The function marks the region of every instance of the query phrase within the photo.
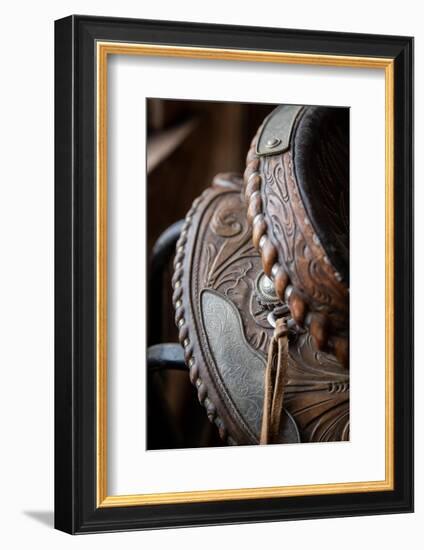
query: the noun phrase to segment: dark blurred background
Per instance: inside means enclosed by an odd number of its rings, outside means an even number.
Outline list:
[[[178,362],[175,352],[176,347],[162,348],[157,345],[178,342],[172,303],[172,264],[175,239],[179,231],[178,221],[184,218],[193,201],[211,182],[218,172],[233,172],[244,173],[245,159],[251,141],[263,119],[274,109],[276,105],[220,102],[147,99],[147,229],[149,274],[148,281],[148,314],[147,325],[150,356],[170,354],[171,361],[150,361],[147,390],[147,449],[160,449],[223,446],[216,427],[209,422],[202,406],[198,403],[196,391],[191,385],[187,369]]]

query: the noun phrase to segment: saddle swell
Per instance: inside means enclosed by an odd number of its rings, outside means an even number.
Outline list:
[[[210,420],[217,425],[221,436],[226,443],[233,445],[255,444],[259,442],[263,403],[266,357],[273,330],[268,319],[270,313],[281,301],[268,277],[264,273],[261,256],[253,245],[251,225],[248,220],[247,206],[243,196],[243,179],[235,174],[217,175],[211,186],[195,201],[187,215],[176,250],[173,279],[175,318],[192,382],[197,388],[198,396]],[[295,326],[291,333],[284,406],[278,443],[348,440],[349,436],[349,374],[333,355],[318,350],[309,332]]]
[[[274,283],[277,294],[282,301],[287,303],[293,318],[299,327],[304,327],[310,332],[318,349],[333,353],[347,369],[349,358],[349,153],[348,113],[346,109],[314,107],[280,106],[267,117],[254,138],[247,156],[247,164],[244,176],[244,191],[248,206],[247,217],[252,226],[252,237],[255,248],[260,252],[264,271]]]

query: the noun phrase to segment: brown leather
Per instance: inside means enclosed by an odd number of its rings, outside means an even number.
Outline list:
[[[264,127],[269,123],[266,119],[254,138],[247,156],[247,165],[244,177],[249,220],[252,224],[253,240],[262,257],[263,270],[274,280],[278,296],[288,304],[293,318],[300,327],[306,326],[312,336],[317,347],[335,354],[344,366],[348,367],[349,296],[349,149],[348,110],[337,108],[303,107],[299,111],[293,127],[289,147],[282,152],[262,156],[257,152],[258,142]]]
[[[286,306],[277,295],[268,294],[263,267],[268,269],[276,256],[262,266],[261,257],[253,245],[251,225],[248,220],[247,206],[242,195],[243,181],[238,175],[217,175],[212,185],[194,203],[187,215],[185,225],[177,245],[173,283],[174,293],[175,318],[191,379],[208,416],[218,427],[222,438],[229,444],[259,444],[264,394],[264,377],[268,348],[274,332],[269,320],[270,311]],[[318,350],[310,333],[291,319],[289,323],[289,351],[283,410],[277,442],[282,443],[347,440],[349,436],[349,373],[333,355]],[[293,298],[290,303],[291,315],[301,317],[302,308]],[[276,288],[284,284],[285,273],[277,273]]]
[[[287,383],[288,351],[288,329],[284,318],[279,318],[276,322],[276,327],[269,347],[267,365],[265,373],[264,388],[264,399],[260,439],[260,444],[278,443],[283,408],[284,396]]]

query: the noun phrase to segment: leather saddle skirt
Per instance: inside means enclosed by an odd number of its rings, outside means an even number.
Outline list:
[[[324,220],[325,213],[315,207],[318,199],[333,190],[314,189],[306,174],[293,173],[294,153],[310,127],[334,124],[331,113],[321,113],[319,109],[291,106],[289,112],[283,107],[276,110],[280,120],[272,120],[275,111],[264,122],[254,139],[248,155],[245,178],[234,174],[220,174],[193,204],[187,215],[176,249],[173,278],[175,318],[191,380],[210,420],[216,424],[223,440],[230,445],[259,444],[264,398],[264,378],[268,351],[273,334],[272,315],[276,308],[287,307],[289,319],[289,350],[283,409],[278,439],[279,443],[338,441],[349,439],[349,375],[346,353],[348,318],[348,267],[340,259],[346,248],[341,220],[333,219],[331,229]],[[332,156],[338,151],[330,144],[331,156],[327,150],[317,152],[322,158],[315,172],[325,185],[338,185],[335,178],[328,184],[328,173],[332,173]],[[262,141],[277,144],[277,150],[261,152]],[[303,162],[307,162],[309,142],[304,145]],[[306,126],[296,139],[301,122]],[[319,234],[314,227],[326,227]]]

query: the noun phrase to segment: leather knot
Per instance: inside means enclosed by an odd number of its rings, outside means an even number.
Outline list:
[[[278,318],[276,321],[276,325],[274,331],[274,337],[275,339],[279,339],[286,336],[288,331],[286,321],[284,318]]]
[[[285,318],[276,318],[274,334],[269,346],[267,366],[265,371],[263,412],[260,439],[260,444],[278,443],[279,438],[281,418],[283,410],[284,390],[285,390],[288,361],[288,332]]]

